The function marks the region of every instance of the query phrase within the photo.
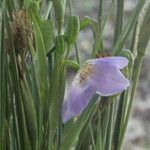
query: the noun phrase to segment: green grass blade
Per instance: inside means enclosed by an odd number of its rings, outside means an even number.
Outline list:
[[[4,56],[3,58],[4,48],[3,49],[4,42],[3,44],[4,40],[3,42],[4,36],[4,17],[1,10],[3,9],[0,6],[0,23],[1,21],[0,28],[0,126],[1,124],[0,133],[0,140],[1,146],[0,144],[0,149],[4,149],[3,136],[5,130],[4,129],[5,125],[4,127],[5,113],[5,101],[3,101],[3,83],[4,79],[3,74],[4,70],[3,72],[3,60]]]
[[[120,139],[120,144],[119,148],[121,148],[121,147],[125,133],[129,119],[131,113],[134,97],[136,90],[139,77],[142,64],[143,60],[146,50],[146,48],[148,44],[150,37],[150,27],[149,29],[150,23],[150,3],[148,3],[148,8],[145,15],[144,20],[141,26],[140,27],[140,31],[138,36],[137,51],[137,56],[134,62],[133,70],[132,75],[132,80],[130,88],[131,92],[131,94],[129,98],[129,104],[125,120],[124,125],[122,129],[122,133]]]
[[[35,35],[36,47],[36,54],[35,58],[37,61],[37,71],[38,75],[37,76],[38,78],[37,82],[38,80],[38,85],[40,93],[40,97],[43,102],[46,96],[46,90],[48,89],[47,74],[47,69],[46,65],[47,67],[46,57],[46,53],[43,37],[39,26],[34,15],[35,14],[32,14],[34,21],[33,19],[35,26],[34,31]]]
[[[116,19],[115,25],[114,38],[114,44],[115,44],[119,36],[122,31],[123,23],[123,18],[124,4],[124,0],[117,0],[117,4]]]
[[[97,18],[99,19],[97,23],[95,28],[93,28],[94,33],[95,37],[94,46],[92,53],[92,56],[96,57],[94,56],[99,52],[104,52],[103,47],[103,40],[102,36],[103,38],[103,34],[105,27],[105,26],[107,22],[108,18],[110,15],[114,7],[115,1],[116,0],[112,0],[107,13],[105,17],[104,18]],[[102,3],[100,0],[100,4],[102,5]],[[99,16],[100,17],[100,13]]]
[[[25,111],[26,118],[27,128],[28,128],[28,132],[31,142],[32,149],[35,150],[37,149],[37,134],[38,136],[37,130],[38,132],[37,127],[37,121],[36,112],[34,107],[33,100],[31,95],[30,90],[28,86],[28,84],[24,79],[24,83],[21,81],[20,80],[21,84],[21,89],[23,97],[23,103]]]
[[[118,53],[122,50],[125,43],[135,23],[140,13],[141,9],[142,9],[144,4],[146,0],[140,0],[137,5],[134,11],[130,17],[126,25],[122,31],[119,37],[118,38],[118,39],[115,45],[114,46],[113,51],[113,55],[115,55],[120,54]]]
[[[95,106],[95,102],[97,98],[97,94],[91,101],[91,102],[84,112],[80,117],[75,124],[73,124],[71,128],[66,131],[68,132],[63,133],[62,138],[61,149],[64,150],[69,150],[74,142],[76,141],[76,137],[77,139],[81,131],[84,126],[85,122],[86,123],[93,111]]]

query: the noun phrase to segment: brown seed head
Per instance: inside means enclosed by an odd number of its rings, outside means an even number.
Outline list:
[[[29,37],[31,40],[32,36],[31,25],[29,21],[29,19],[27,15],[25,10],[20,10],[18,11],[14,11],[12,15],[13,17],[13,21],[11,23],[11,29],[13,37],[14,44],[16,52],[16,53],[21,55],[21,57],[24,57],[29,46],[29,40],[28,42]]]

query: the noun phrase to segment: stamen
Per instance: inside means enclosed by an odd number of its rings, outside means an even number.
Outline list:
[[[85,81],[88,79],[91,74],[92,70],[92,64],[86,63],[85,62],[84,66],[83,66],[75,77],[73,82],[73,86],[79,86],[81,88],[83,86],[84,86]]]

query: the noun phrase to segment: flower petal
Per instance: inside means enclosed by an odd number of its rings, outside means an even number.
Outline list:
[[[111,66],[115,66],[119,69],[121,69],[127,66],[128,64],[128,59],[126,57],[118,56],[115,56],[111,57],[106,57],[94,59],[88,60],[88,62],[93,64],[100,63],[105,63],[110,65]]]
[[[74,81],[72,83],[71,87],[68,91],[68,96],[66,101],[64,102],[62,112],[62,119],[64,123],[73,117],[79,115],[85,108],[88,104],[92,97],[96,92],[100,95],[103,96],[110,96],[121,92],[126,89],[129,85],[129,81],[125,78],[119,69],[121,69],[127,66],[128,62],[127,58],[123,57],[115,56],[117,57],[108,57],[96,59],[89,60],[87,61],[85,66],[83,66],[83,67],[75,77]]]
[[[62,112],[62,119],[64,123],[73,117],[79,115],[85,108],[87,106],[93,95],[96,91],[96,89],[94,87],[90,86],[83,90],[84,89],[78,88],[73,86],[69,91],[67,100],[64,102]]]
[[[124,77],[120,70],[115,67],[117,66],[113,66],[108,63],[104,62],[99,62],[101,63],[96,63],[93,67],[93,72],[91,76],[91,79],[97,89],[97,93],[101,95],[102,96],[110,96],[121,92],[126,89],[129,85],[129,81]]]

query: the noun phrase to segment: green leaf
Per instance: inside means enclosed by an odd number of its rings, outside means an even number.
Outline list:
[[[26,4],[28,9],[33,12],[33,13],[35,16],[39,15],[40,8],[39,3],[40,2],[33,0],[35,1],[29,0],[25,0],[24,3],[28,3]]]
[[[25,111],[26,119],[26,120],[28,131],[29,136],[30,136],[32,148],[33,147],[35,148],[37,145],[36,146],[37,142],[37,130],[38,132],[37,128],[38,130],[37,125],[37,120],[35,108],[33,102],[32,96],[31,95],[30,90],[28,86],[28,83],[24,80],[25,81],[24,83],[21,81],[20,80],[21,84],[21,88],[23,96],[23,103]]]
[[[63,54],[65,51],[65,36],[61,34],[62,35],[58,35],[56,38],[56,49],[59,54]]]
[[[99,111],[98,113],[98,122],[96,128],[97,128],[97,132],[96,143],[96,150],[100,150],[99,149],[101,150],[103,146],[102,143],[102,135],[101,131],[102,133],[101,126],[101,115]]]
[[[42,35],[44,43],[44,45],[47,53],[48,51],[52,46],[53,44],[54,35],[53,22],[50,20],[44,20],[44,22],[43,20],[39,26],[42,34]]]
[[[145,55],[146,48],[150,39],[150,14],[149,16],[150,12],[150,3],[147,2],[149,6],[148,7],[146,14],[145,14],[143,22],[140,28],[140,32],[138,38],[137,51],[138,55]]]
[[[139,15],[144,4],[146,0],[140,0],[137,5],[134,11],[130,17],[126,25],[118,38],[118,39],[113,49],[113,55],[118,55],[118,54],[122,49],[132,29]]]
[[[52,1],[48,1],[48,3],[45,3],[45,1],[43,1],[43,5],[41,7],[41,12],[44,19],[48,19],[48,17],[49,17],[52,6]]]
[[[81,30],[88,26],[92,25],[93,22],[96,22],[96,20],[91,19],[93,18],[85,17],[84,19],[80,21],[80,30]]]
[[[82,114],[74,124],[70,125],[72,127],[68,128],[69,129],[64,131],[66,132],[63,132],[61,146],[61,150],[70,150],[71,146],[75,143],[76,139],[78,138],[81,131],[87,121],[93,112],[93,111],[95,107],[95,101],[97,100],[98,96],[99,95],[95,95],[92,99],[90,103],[83,113]]]
[[[8,100],[7,83],[7,76],[6,72],[8,69],[7,62],[6,64],[7,60],[6,53],[4,47],[4,32],[5,28],[4,30],[5,23],[4,25],[5,16],[3,12],[3,10],[2,12],[0,7],[0,24],[1,22],[0,27],[0,126],[1,124],[0,133],[0,149],[5,149],[7,139],[6,138],[6,126],[5,119],[7,118],[7,114],[10,113],[8,110],[6,110],[8,107]]]
[[[95,41],[94,42],[94,47],[92,52],[92,56],[96,57],[95,56],[96,54],[100,52],[101,53],[102,51],[102,53],[104,52],[103,45],[103,34],[108,18],[112,12],[113,8],[114,8],[115,0],[111,0],[111,3],[110,3],[108,11],[105,17],[101,18],[97,18],[100,19],[96,22],[92,24],[92,27]],[[100,12],[99,12],[100,14],[99,15],[102,13]],[[101,2],[100,2],[101,4],[103,3]],[[99,17],[101,17],[100,15]]]
[[[71,60],[66,60],[65,62],[68,68],[70,68],[76,71],[78,71],[80,69],[80,65],[75,61]]]
[[[114,44],[115,44],[119,36],[122,31],[123,23],[123,19],[124,15],[123,17],[124,7],[124,0],[117,0],[117,4],[116,19],[115,24],[114,39]]]
[[[32,0],[23,0],[23,6],[27,7],[31,4]]]
[[[65,34],[67,41],[67,43],[69,46],[75,43],[76,40],[79,32],[80,26],[79,22],[79,18],[76,16],[69,16],[66,30]]]
[[[8,11],[10,15],[11,17],[12,15],[13,10],[15,10],[14,1],[8,0],[6,0],[6,6]]]
[[[127,113],[124,116],[122,123],[121,129],[121,133],[119,139],[118,150],[120,150],[122,145],[126,130],[128,123],[132,108],[133,103],[136,90],[139,79],[141,68],[143,60],[143,58],[145,54],[147,45],[149,41],[150,37],[150,27],[149,29],[150,21],[150,3],[148,3],[148,6],[146,10],[145,8],[146,13],[144,17],[144,19],[141,25],[139,25],[138,23],[137,28],[140,28],[140,31],[138,35],[138,43],[136,43],[137,45],[137,57],[135,59],[132,72],[131,78],[131,82],[130,89],[125,92],[127,92],[124,98],[124,101],[128,101],[128,105],[125,103],[126,106],[128,106],[125,111]],[[141,19],[140,17],[139,20]]]
[[[35,39],[36,47],[36,52],[35,61],[37,61],[37,67],[36,65],[37,73],[38,73],[37,76],[38,85],[39,89],[41,101],[42,100],[44,101],[46,97],[46,92],[48,88],[47,71],[47,65],[46,56],[46,52],[44,44],[44,42],[40,28],[33,13],[32,13],[34,24],[35,25],[34,30]]]
[[[125,49],[126,50],[122,50],[119,54],[120,56],[124,56],[125,57],[129,60],[129,63],[128,66],[130,70],[133,66],[134,60],[134,58],[133,53],[129,50]]]
[[[32,1],[28,3],[26,7],[27,7],[28,16],[29,16],[31,22],[35,20],[36,18],[36,21],[39,25],[42,21],[40,15],[40,3],[37,1]]]
[[[55,12],[56,19],[58,24],[58,34],[62,33],[61,32],[64,19],[65,9],[65,1],[61,0],[52,0]]]
[[[53,149],[54,141],[53,141],[55,133],[59,127],[60,130],[61,122],[61,112],[62,104],[64,96],[64,91],[66,80],[66,73],[65,66],[66,65],[62,64],[61,60],[57,59],[52,74],[50,85],[50,98],[51,102],[50,107],[50,133],[49,148],[52,149]],[[59,137],[59,138],[61,137],[57,134]]]

